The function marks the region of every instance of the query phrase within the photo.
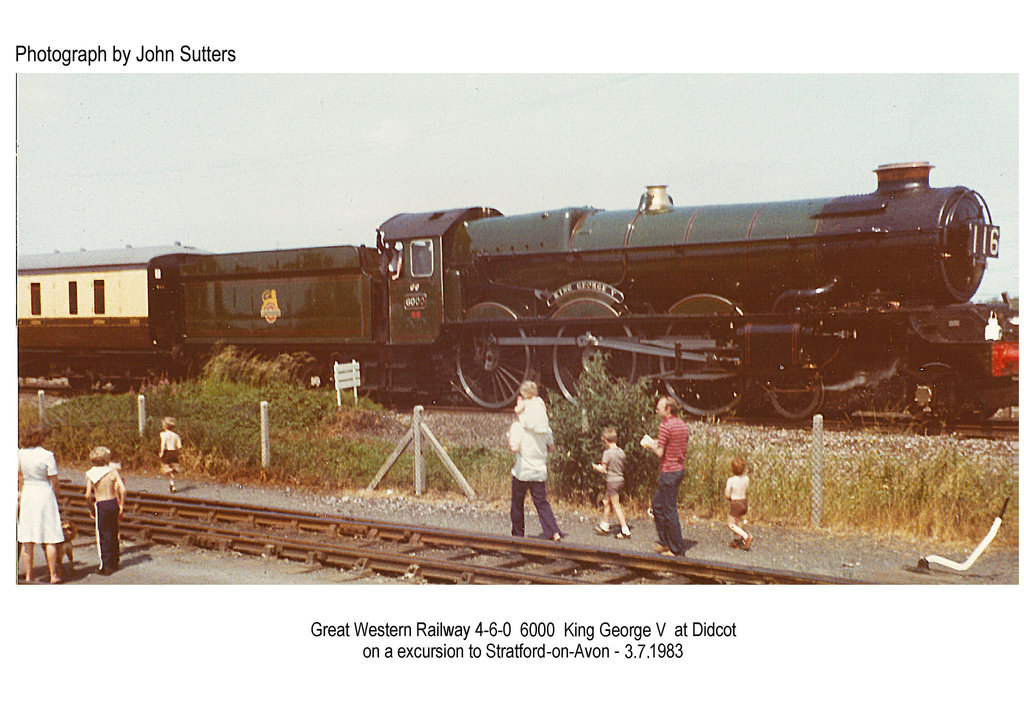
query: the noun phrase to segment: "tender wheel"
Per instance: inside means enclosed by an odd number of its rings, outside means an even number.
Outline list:
[[[570,401],[575,401],[577,392],[576,385],[581,374],[597,357],[598,353],[604,354],[606,371],[613,377],[633,382],[636,374],[637,358],[635,353],[614,349],[602,349],[597,346],[597,338],[588,334],[577,337],[577,345],[558,345],[553,348],[552,363],[556,382],[563,395]],[[554,314],[553,318],[617,317],[619,313],[611,306],[596,299],[583,298],[568,304]],[[613,337],[632,337],[631,330],[622,326]],[[558,331],[557,337],[571,337],[572,333],[563,328]]]
[[[822,379],[817,371],[810,373],[802,373],[792,376],[784,376],[767,384],[769,399],[775,411],[783,417],[790,420],[802,420],[818,412],[824,400],[824,389]]]
[[[479,406],[489,409],[501,409],[512,405],[517,397],[520,385],[530,376],[532,359],[530,348],[524,345],[498,346],[490,333],[481,332],[467,335],[460,345],[457,360],[457,375],[463,391],[468,398]],[[515,313],[503,305],[486,303],[475,306],[467,315],[467,320],[504,319],[516,319]],[[519,335],[525,337],[524,331],[518,330]]]

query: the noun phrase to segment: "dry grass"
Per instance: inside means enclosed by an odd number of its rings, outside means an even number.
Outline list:
[[[164,416],[175,416],[184,439],[183,464],[189,474],[238,483],[253,481],[300,485],[311,489],[337,492],[364,488],[374,477],[406,429],[378,406],[362,398],[356,408],[349,397],[339,411],[333,391],[237,382],[230,377],[253,378],[253,371],[225,359],[200,382],[165,384],[147,390],[147,423],[142,437],[137,429],[136,395],[91,395],[64,401],[47,409],[47,422],[55,428],[49,444],[62,466],[83,465],[92,447],[103,443],[131,470],[157,470],[159,420]],[[974,543],[986,534],[1002,503],[1009,496],[1011,502],[995,545],[1017,546],[1019,525],[1019,485],[1010,456],[987,457],[965,446],[963,451],[925,442],[923,449],[906,443],[886,448],[879,445],[871,433],[856,434],[843,444],[827,447],[823,463],[824,492],[821,525],[833,530],[911,536],[919,539]],[[772,441],[763,430],[746,439],[727,434],[714,424],[693,424],[686,479],[680,490],[680,507],[689,513],[714,519],[724,518],[725,502],[722,494],[733,455],[745,457],[752,466],[751,519],[760,523],[808,526],[811,517],[810,458],[804,441]],[[459,444],[434,431],[482,501],[505,501],[513,455],[504,448]],[[644,515],[658,475],[653,457],[637,456],[625,502],[633,514]],[[457,485],[437,457],[427,449],[426,466],[431,496],[461,495]],[[269,400],[271,413],[271,465],[265,469],[260,464],[258,401]],[[381,486],[406,492],[414,489],[411,453],[406,452]],[[35,398],[19,400],[19,432],[39,421]],[[601,497],[598,489],[574,493],[567,500],[595,502]],[[580,440],[581,460],[596,455]],[[558,472],[552,474],[552,491],[558,491]],[[921,437],[904,437],[918,447]]]

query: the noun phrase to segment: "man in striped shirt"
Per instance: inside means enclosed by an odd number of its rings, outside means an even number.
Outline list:
[[[658,538],[656,549],[664,555],[684,555],[682,534],[677,507],[678,489],[685,475],[685,462],[689,433],[688,425],[677,416],[677,403],[671,397],[663,397],[658,401],[656,411],[662,421],[659,427],[657,442],[651,447],[660,460],[658,489],[651,504]]]

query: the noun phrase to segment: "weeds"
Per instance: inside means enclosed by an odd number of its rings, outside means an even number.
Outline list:
[[[325,490],[362,489],[371,481],[398,441],[387,434],[382,408],[363,397],[355,407],[351,393],[343,394],[340,410],[334,392],[282,384],[274,371],[231,361],[236,354],[219,356],[198,381],[159,384],[145,389],[147,418],[142,436],[138,432],[137,395],[97,394],[73,398],[47,409],[46,420],[54,429],[48,444],[62,465],[85,465],[90,450],[99,443],[112,449],[130,477],[132,470],[158,470],[160,420],[175,416],[184,441],[183,464],[189,474],[222,481],[279,483]],[[955,450],[938,450],[926,456],[892,454],[866,447],[864,452],[825,451],[822,524],[834,531],[847,530],[976,543],[987,532],[1004,498],[1012,498],[997,545],[1017,545],[1019,486],[1010,460],[995,466]],[[595,503],[603,491],[603,476],[590,468],[601,456],[600,431],[614,425],[627,456],[625,500],[634,511],[645,511],[657,480],[657,459],[638,445],[641,435],[658,430],[651,389],[615,381],[597,367],[584,373],[579,382],[580,408],[554,396],[549,404],[558,449],[551,461],[550,490],[564,501]],[[681,509],[704,518],[724,518],[723,488],[732,456],[746,457],[751,467],[751,519],[755,522],[806,526],[810,518],[810,465],[805,454],[759,444],[752,448],[730,444],[712,423],[692,427],[686,477],[678,497]],[[480,446],[457,446],[441,442],[480,498],[494,501],[507,499],[512,453]],[[424,455],[430,494],[460,496],[460,489],[432,452]],[[415,482],[408,452],[382,482],[381,487],[412,491]],[[268,469],[261,466],[259,401],[269,402],[271,457]],[[19,433],[39,421],[36,402],[19,400]]]

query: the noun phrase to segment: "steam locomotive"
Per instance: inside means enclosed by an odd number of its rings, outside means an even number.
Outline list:
[[[897,406],[929,418],[983,418],[1018,401],[1017,312],[971,305],[989,258],[998,258],[1000,233],[981,194],[965,187],[932,188],[927,162],[880,165],[876,190],[870,194],[769,203],[678,207],[662,185],[648,188],[635,209],[617,211],[575,206],[509,217],[488,206],[396,215],[379,226],[375,246],[342,246],[212,255],[182,246],[18,257],[19,375],[65,376],[78,387],[188,374],[221,342],[266,356],[288,351],[304,358],[304,381],[327,383],[335,362],[360,361],[366,386],[385,397],[407,392],[437,400],[457,395],[491,410],[510,406],[523,379],[541,380],[573,400],[579,373],[599,356],[617,377],[654,379],[693,416],[721,416],[758,397],[784,418],[801,419],[820,411],[828,393],[854,391],[885,381],[898,383]]]

